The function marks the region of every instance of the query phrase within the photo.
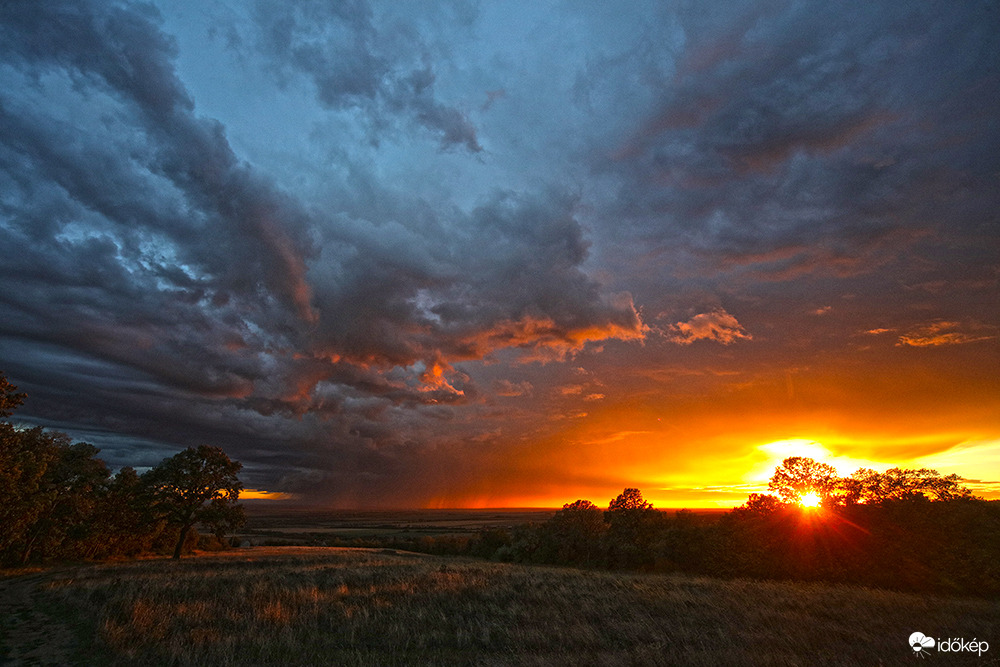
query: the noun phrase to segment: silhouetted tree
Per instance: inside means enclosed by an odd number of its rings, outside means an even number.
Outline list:
[[[610,502],[608,510],[604,513],[604,519],[608,526],[606,537],[609,564],[617,566],[634,567],[652,564],[654,557],[652,544],[656,531],[662,527],[662,514],[644,499],[638,488],[627,488]]]
[[[94,528],[94,513],[109,478],[109,472],[104,462],[96,458],[100,450],[88,443],[72,443],[69,437],[63,434],[51,434],[57,441],[56,459],[46,472],[42,511],[28,540],[22,560],[28,562],[32,549],[40,549],[44,557],[55,558],[80,557],[84,555],[85,545]]]
[[[0,370],[0,418],[5,418],[11,416],[14,410],[23,404],[26,394],[16,392],[17,387],[9,383],[5,375]]]
[[[208,447],[191,448],[167,460],[140,478],[132,468],[125,468],[113,478],[97,455],[99,450],[88,443],[74,443],[67,435],[38,428],[21,428],[0,420],[0,562],[11,564],[60,558],[101,557],[124,554],[133,555],[148,548],[167,525],[179,536],[173,554],[178,557],[191,528],[197,523],[210,525],[218,536],[243,523],[243,509],[236,503],[242,486],[236,476],[242,465],[229,460],[221,450]],[[25,397],[0,372],[0,417],[9,417]]]
[[[103,462],[96,458],[97,449],[86,443],[75,443],[65,434],[45,431],[41,428],[19,429],[7,423],[0,423],[0,553],[5,561],[27,563],[40,553],[36,559],[75,556],[93,527],[93,512],[109,474]]]
[[[580,499],[572,503],[568,503],[544,525],[543,530],[546,539],[551,545],[550,550],[553,562],[590,565],[595,561],[600,544],[601,537],[607,529],[602,510],[589,501]]]
[[[623,517],[627,512],[638,511],[643,511],[654,508],[651,504],[645,501],[640,490],[636,488],[627,488],[609,503],[608,512],[612,516],[616,513]]]
[[[777,492],[784,502],[798,502],[803,495],[812,492],[827,500],[838,487],[839,478],[836,469],[831,465],[818,462],[811,458],[805,457],[788,457],[776,468],[768,486],[769,490]]]
[[[841,498],[846,505],[852,505],[862,502],[868,502],[881,495],[882,476],[877,471],[867,468],[859,468],[849,477],[839,479],[838,486],[842,493]]]
[[[770,487],[790,501],[811,490],[825,497],[825,511],[810,512],[770,495],[751,494],[746,504],[724,516],[717,526],[722,548],[715,551],[720,566],[712,573],[739,576],[835,581],[897,589],[988,595],[1000,593],[1000,503],[975,498],[957,475],[942,476],[935,470],[894,468],[881,473],[864,467],[845,479],[834,476],[832,467],[807,459],[790,458],[777,468]]]
[[[743,514],[759,516],[766,516],[780,509],[783,505],[782,501],[775,495],[752,493],[748,495],[748,500],[741,506],[732,510],[738,514]]]
[[[842,498],[845,504],[850,505],[860,503],[880,503],[888,501],[917,499],[923,497],[938,501],[972,498],[971,490],[961,485],[962,478],[957,475],[942,476],[934,469],[903,469],[896,467],[881,473],[865,468],[857,470],[850,477],[839,480],[839,486],[844,492]]]
[[[971,496],[971,492],[966,488],[960,486],[961,478],[954,474],[943,478],[936,470],[926,469],[902,469],[897,467],[888,470],[881,474],[882,482],[881,489],[885,495],[880,499],[901,500],[909,499],[921,495],[929,497],[934,500],[948,500]]]
[[[190,529],[198,523],[210,526],[220,539],[226,532],[242,525],[245,518],[242,506],[238,504],[239,494],[243,487],[237,476],[242,465],[229,459],[221,449],[202,445],[196,448],[189,448],[165,460],[142,476],[142,481],[150,491],[154,512],[180,531],[173,555],[174,560],[179,558]]]
[[[701,515],[686,509],[682,509],[666,520],[663,530],[658,531],[654,548],[657,558],[656,568],[662,570],[682,570],[692,572],[712,572],[716,566],[718,546],[717,516]]]
[[[132,467],[124,467],[108,482],[94,513],[95,528],[87,554],[90,559],[111,556],[134,556],[149,550],[155,537],[162,532],[165,521],[154,516],[149,495],[144,488],[140,477]]]

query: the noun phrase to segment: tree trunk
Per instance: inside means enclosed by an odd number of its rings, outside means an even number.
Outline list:
[[[187,535],[190,528],[191,528],[191,524],[185,524],[182,528],[172,558],[175,559],[180,559],[182,549]]]

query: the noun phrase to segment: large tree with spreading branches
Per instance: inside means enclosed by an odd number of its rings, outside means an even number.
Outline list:
[[[154,513],[179,529],[178,538],[173,555],[174,560],[180,558],[185,540],[191,528],[198,524],[209,525],[220,539],[226,531],[235,529],[242,525],[245,518],[243,508],[238,503],[239,494],[243,487],[237,476],[243,464],[231,461],[221,449],[203,445],[196,448],[191,447],[163,461],[143,476],[143,482],[150,491]]]

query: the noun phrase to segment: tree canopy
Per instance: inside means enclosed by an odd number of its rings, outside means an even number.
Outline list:
[[[72,441],[68,435],[39,428],[22,428],[5,420],[26,398],[0,373],[0,558],[0,564],[14,565],[68,558],[98,558],[116,555],[133,555],[169,544],[178,557],[190,530],[197,522],[211,526],[220,538],[223,531],[242,524],[242,508],[236,504],[242,486],[236,476],[241,464],[231,461],[220,449],[208,447],[192,448],[160,463],[141,477],[128,466],[112,476],[93,444]]]
[[[636,488],[626,488],[617,497],[610,501],[608,509],[609,512],[616,512],[634,510],[643,510],[652,509],[652,505],[644,499],[640,490]]]
[[[784,502],[797,502],[805,495],[811,492],[817,494],[820,498],[827,499],[836,490],[838,477],[836,469],[831,465],[819,462],[807,457],[790,457],[783,460],[781,464],[776,469],[769,483],[769,490],[776,491]]]
[[[181,527],[173,558],[179,558],[184,541],[190,528],[199,523],[211,526],[216,533],[221,533],[242,525],[244,518],[243,508],[237,504],[242,485],[237,476],[243,464],[233,461],[219,448],[202,445],[196,448],[191,447],[167,459],[143,476],[143,482],[149,487],[156,513],[172,524]]]
[[[0,418],[5,418],[11,416],[14,410],[21,405],[26,397],[24,393],[17,393],[17,387],[9,383],[2,371],[0,371]]]
[[[814,492],[822,498],[825,505],[873,504],[901,500],[951,500],[973,497],[970,489],[961,485],[963,479],[955,474],[943,476],[935,470],[926,468],[912,469],[892,468],[881,473],[867,468],[858,469],[848,477],[839,477],[833,467],[806,457],[788,457],[778,466],[769,482],[768,489],[777,493],[778,497],[753,493],[742,508],[755,513],[766,513],[776,508],[775,502],[796,503],[807,493]]]
[[[880,473],[870,469],[863,468],[856,471],[848,478],[841,480],[840,488],[844,491],[844,500],[848,503],[874,503],[895,500],[917,499],[924,497],[935,500],[948,500],[972,496],[968,488],[961,486],[962,478],[955,474],[942,477],[936,470],[924,468],[918,469],[903,469],[896,467]]]

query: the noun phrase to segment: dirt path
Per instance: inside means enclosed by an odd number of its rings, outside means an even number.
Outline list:
[[[60,619],[41,602],[45,592],[40,588],[56,576],[67,573],[48,570],[43,572],[0,578],[0,665],[66,665],[72,663],[76,647],[76,638],[64,619]]]

